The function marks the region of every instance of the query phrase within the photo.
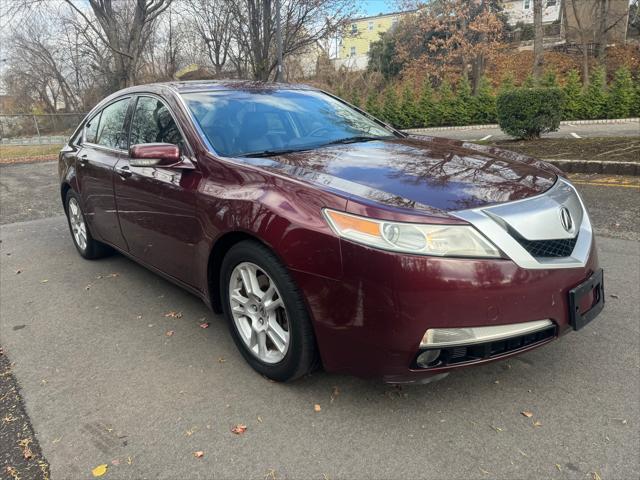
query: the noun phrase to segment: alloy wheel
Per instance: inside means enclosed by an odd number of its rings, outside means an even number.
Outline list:
[[[233,319],[238,332],[251,353],[260,360],[270,364],[277,363],[283,360],[290,346],[290,335],[288,318],[283,299],[275,283],[269,275],[256,264],[249,262],[244,262],[237,265],[232,272],[229,283],[229,298]]]
[[[87,231],[83,216],[78,201],[73,197],[69,200],[68,209],[69,219],[73,236],[76,243],[79,248],[84,251],[87,246]]]

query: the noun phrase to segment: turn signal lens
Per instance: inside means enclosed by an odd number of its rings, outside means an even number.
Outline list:
[[[467,257],[482,257],[497,258],[501,256],[499,250],[471,226],[455,225],[415,224],[383,221],[332,210],[323,209],[326,219],[337,235],[350,240],[380,249],[416,254],[440,256]]]

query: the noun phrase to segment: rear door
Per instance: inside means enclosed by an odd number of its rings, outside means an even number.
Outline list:
[[[120,224],[130,252],[144,262],[189,285],[197,286],[196,273],[200,270],[194,267],[199,257],[197,249],[203,237],[202,229],[196,217],[196,195],[201,176],[198,166],[193,170],[172,169],[161,167],[131,167],[128,154],[124,152],[116,168],[115,188]],[[182,154],[192,158],[192,152],[170,110],[163,100],[155,96],[142,95],[137,98],[131,121],[129,145],[161,142],[179,145]]]
[[[85,125],[82,147],[77,156],[77,172],[83,208],[93,236],[97,239],[111,244],[123,250],[127,250],[127,246],[121,231],[118,219],[114,191],[114,167],[125,151],[126,145],[126,136],[125,125],[130,99],[130,97],[115,100],[92,117]]]

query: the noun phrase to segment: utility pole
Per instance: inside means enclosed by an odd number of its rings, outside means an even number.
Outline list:
[[[276,32],[277,54],[277,60],[275,82],[283,82],[283,48],[282,37],[281,14],[281,9],[280,0],[275,0],[276,18]]]

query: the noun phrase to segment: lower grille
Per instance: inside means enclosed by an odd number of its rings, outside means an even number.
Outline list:
[[[412,368],[437,368],[466,363],[471,363],[489,359],[496,358],[515,352],[522,349],[546,342],[555,337],[556,333],[556,326],[553,325],[545,329],[528,334],[495,341],[465,346],[455,346],[438,349],[428,349],[435,352],[434,359],[426,366],[420,366],[418,363],[418,356],[429,350],[425,349],[420,350],[414,360]]]
[[[572,253],[577,241],[577,236],[570,239],[540,240],[532,241],[521,238],[518,238],[519,243],[534,257],[568,257]]]

